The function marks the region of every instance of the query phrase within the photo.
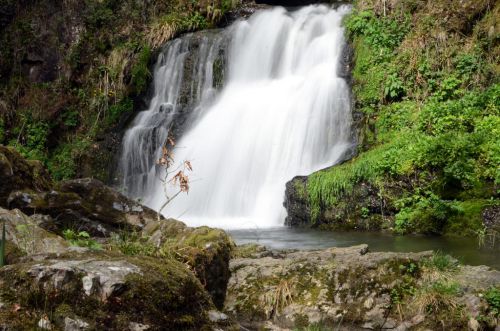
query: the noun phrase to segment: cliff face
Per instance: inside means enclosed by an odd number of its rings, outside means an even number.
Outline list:
[[[402,233],[420,233],[474,235],[498,231],[491,226],[490,216],[499,206],[498,193],[500,152],[498,148],[498,130],[500,121],[498,60],[500,53],[498,20],[500,9],[497,1],[420,1],[398,0],[392,1],[364,0],[355,3],[353,13],[346,21],[346,31],[354,48],[353,91],[356,112],[362,114],[358,140],[358,155],[350,161],[313,174],[307,178],[298,177],[287,185],[286,204],[289,214],[286,224],[317,227],[329,229],[358,229],[362,230],[385,229]]]
[[[151,55],[165,42],[183,32],[213,27],[231,17],[230,10],[238,5],[239,1],[226,0],[210,1],[110,1],[15,1],[7,0],[0,3],[0,119],[0,144],[12,145],[28,158],[42,161],[56,179],[91,176],[108,181],[109,169],[119,145],[121,129],[135,109],[141,108],[151,75],[150,70]]]

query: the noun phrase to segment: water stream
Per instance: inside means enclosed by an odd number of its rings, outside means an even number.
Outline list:
[[[257,243],[271,249],[299,249],[308,250],[323,249],[331,247],[345,247],[363,244],[368,244],[370,251],[417,252],[431,250],[448,254],[456,258],[462,263],[472,265],[487,265],[500,270],[500,263],[498,245],[494,248],[487,244],[480,247],[476,238],[445,237],[418,235],[399,236],[377,232],[329,232],[311,229],[277,227],[264,229],[247,229],[229,230],[230,234],[237,244]]]
[[[272,227],[283,224],[286,213],[282,205],[285,183],[296,175],[304,175],[333,164],[351,147],[351,116],[349,87],[344,78],[340,77],[342,54],[345,44],[341,20],[350,7],[342,6],[336,9],[320,5],[306,7],[293,11],[278,7],[256,13],[248,21],[239,21],[228,28],[204,37],[195,45],[195,36],[191,35],[169,43],[160,55],[154,71],[154,94],[148,110],[141,112],[125,136],[121,164],[125,187],[130,196],[143,198],[147,205],[157,210],[165,200],[162,184],[158,178],[160,171],[155,164],[160,155],[169,125],[181,113],[188,117],[190,125],[177,143],[176,161],[189,160],[193,167],[190,193],[178,196],[165,210],[165,216],[183,219],[189,225],[207,225],[228,228]],[[223,89],[217,89],[214,69],[216,63],[223,63]],[[188,64],[192,66],[194,74],[184,77]],[[191,82],[188,94],[185,90],[186,80]]]
[[[398,237],[377,233],[334,233],[303,229],[290,229],[282,226],[286,215],[283,203],[285,183],[295,176],[304,175],[339,161],[352,148],[351,129],[351,108],[349,86],[341,74],[342,54],[345,44],[341,20],[350,8],[344,5],[335,10],[322,4],[290,11],[280,7],[258,12],[249,19],[239,21],[225,29],[189,34],[168,43],[159,54],[154,70],[152,94],[148,109],[140,112],[125,135],[119,172],[123,179],[122,186],[128,196],[136,198],[156,210],[166,201],[161,181],[162,169],[156,165],[169,130],[179,137],[175,154],[176,162],[191,161],[193,169],[189,194],[180,195],[164,211],[165,216],[179,219],[192,226],[205,225],[228,229],[238,243],[256,242],[277,249],[317,249],[335,246],[345,246],[367,243],[372,250],[408,251],[439,250],[453,255],[470,264],[485,264],[499,268],[498,250],[478,249],[476,241],[417,236]]]

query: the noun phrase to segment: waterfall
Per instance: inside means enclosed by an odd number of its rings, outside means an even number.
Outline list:
[[[341,75],[342,51],[345,45],[341,18],[348,12],[349,7],[343,6],[333,9],[324,5],[314,5],[290,12],[281,7],[260,11],[245,21],[239,21],[224,30],[212,32],[211,37],[191,35],[170,42],[160,54],[154,70],[154,95],[147,110],[140,112],[124,138],[121,167],[126,193],[131,196],[144,198],[143,202],[156,210],[165,200],[162,184],[158,177],[160,171],[155,164],[170,126],[177,121],[184,127],[175,155],[177,161],[189,160],[193,166],[190,192],[179,196],[163,211],[166,216],[180,219],[191,225],[206,225],[227,228],[250,228],[282,225],[286,214],[283,204],[285,183],[295,176],[308,174],[337,162],[351,146],[351,116],[349,86]],[[215,72],[216,64],[224,66],[223,75]],[[223,76],[222,88],[218,88],[216,76]],[[193,39],[198,39],[194,48]],[[192,73],[188,79],[186,72]]]

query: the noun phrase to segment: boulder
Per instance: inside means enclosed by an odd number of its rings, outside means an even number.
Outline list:
[[[307,176],[298,176],[286,183],[284,207],[287,209],[287,216],[285,220],[285,225],[290,226],[304,226],[306,227],[311,226],[311,213],[309,204],[309,200],[307,188]]]
[[[17,209],[13,210],[7,210],[0,207],[0,225],[4,223],[6,226],[6,238],[9,244],[7,247],[7,262],[11,263],[18,257],[24,255],[41,254],[60,254],[65,252],[69,246],[64,239],[39,227],[35,221]]]
[[[97,180],[88,178],[61,182],[55,189],[44,192],[16,191],[11,193],[8,199],[9,208],[18,208],[29,215],[36,213],[50,215],[59,232],[66,228],[70,228],[87,231],[94,236],[103,237],[107,236],[112,232],[123,230],[141,231],[146,224],[157,219],[157,213],[150,209],[128,198]]]
[[[61,258],[26,262],[0,268],[0,296],[3,306],[0,310],[0,325],[9,330],[32,330],[41,319],[54,330],[211,330],[216,327],[226,329],[234,329],[229,320],[216,311],[207,293],[200,282],[184,264],[172,259],[158,259],[147,257],[129,257],[110,253],[96,252],[82,254],[73,252]]]
[[[48,190],[52,184],[51,178],[40,161],[27,160],[13,148],[0,145],[0,207],[7,207],[7,200],[10,193],[17,190],[26,190],[38,192]]]
[[[230,264],[231,274],[225,306],[226,314],[234,317],[245,327],[251,329],[301,329],[320,324],[325,329],[353,330],[362,329],[389,329],[406,330],[417,326],[423,329],[467,329],[468,316],[486,315],[486,305],[481,293],[491,286],[500,283],[500,272],[484,267],[461,266],[444,271],[432,265],[434,256],[432,252],[412,253],[397,253],[369,252],[366,244],[352,247],[313,251],[275,252],[259,257],[254,254],[232,260]]]
[[[206,227],[193,228],[187,227],[184,223],[171,219],[158,222],[151,222],[145,227],[143,232],[155,246],[162,252],[172,252],[177,260],[188,264],[193,270],[198,278],[210,294],[214,303],[218,308],[222,308],[225,299],[227,286],[230,277],[229,266],[229,262],[234,244],[230,237],[223,230]]]
[[[61,182],[54,190],[43,192],[22,191],[12,192],[9,197],[8,202],[10,208],[18,208],[32,216],[32,221],[38,224],[41,228],[60,234],[66,229],[74,229],[78,231],[86,231],[94,237],[109,238],[112,233],[137,233],[146,238],[154,248],[152,255],[159,256],[167,255],[189,265],[210,294],[216,307],[222,307],[230,274],[229,269],[229,261],[234,243],[224,231],[207,227],[195,228],[190,228],[181,222],[172,219],[166,220],[161,216],[158,222],[158,213],[128,198],[97,180],[91,179],[78,179]]]
[[[284,224],[293,227],[308,227],[319,228],[327,230],[361,230],[365,231],[384,230],[394,225],[392,223],[395,212],[392,202],[380,197],[379,189],[367,182],[360,182],[355,184],[352,190],[334,203],[327,206],[323,201],[319,206],[312,206],[310,202],[309,191],[309,177],[305,176],[297,176],[286,184],[284,207],[287,209],[287,216]],[[389,196],[399,197],[401,189],[397,185],[387,184],[386,190],[391,193]],[[316,207],[314,220],[312,216],[314,207]]]

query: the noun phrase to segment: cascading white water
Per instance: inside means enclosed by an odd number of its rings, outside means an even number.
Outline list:
[[[207,225],[225,228],[269,227],[283,224],[286,212],[282,205],[284,196],[285,183],[296,175],[304,175],[333,164],[351,147],[351,115],[348,83],[339,75],[342,53],[345,44],[341,20],[349,9],[346,5],[336,9],[320,5],[307,7],[291,12],[279,7],[254,14],[249,20],[237,22],[222,33],[229,36],[224,87],[214,99],[202,91],[195,107],[199,110],[190,115],[193,125],[180,139],[175,156],[177,161],[190,160],[194,168],[189,194],[178,196],[164,211],[167,216],[181,219],[190,225]],[[166,135],[167,115],[162,112],[159,105],[167,103],[175,109],[180,69],[174,70],[174,66],[181,66],[185,53],[176,50],[176,40],[166,49],[174,57],[161,56],[155,69],[155,95],[148,110],[140,114],[125,137],[122,164],[126,184],[132,195],[139,196],[143,194],[146,204],[156,209],[165,201],[162,184],[158,179],[154,163],[159,154],[159,148]],[[214,56],[205,56],[205,72],[214,64]],[[213,91],[212,85],[202,83],[206,77],[196,83],[205,91]]]

